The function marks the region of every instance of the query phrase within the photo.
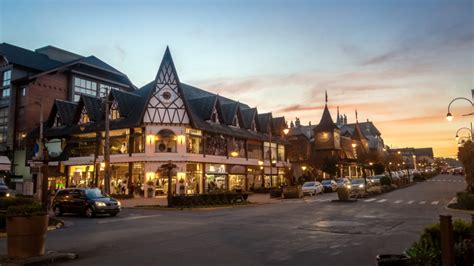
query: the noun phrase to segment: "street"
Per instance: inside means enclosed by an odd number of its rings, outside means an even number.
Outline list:
[[[49,232],[47,242],[47,249],[52,250],[78,253],[80,258],[65,265],[375,265],[375,255],[385,253],[399,253],[405,250],[419,235],[424,226],[437,221],[439,214],[448,214],[470,220],[469,213],[450,211],[445,208],[457,192],[464,189],[464,177],[440,175],[430,180],[373,198],[361,199],[353,203],[330,202],[338,197],[336,193],[328,193],[321,196],[306,197],[302,199],[285,200],[272,204],[259,204],[241,207],[206,210],[159,210],[125,209],[116,217],[101,217],[90,219],[74,216],[63,217],[66,222],[66,228]],[[0,241],[2,250],[6,253],[6,238]]]

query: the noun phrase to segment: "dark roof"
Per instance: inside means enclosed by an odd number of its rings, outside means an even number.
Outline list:
[[[358,123],[356,123],[353,134],[352,135],[352,139],[360,141],[364,140],[368,140],[368,139],[361,131]]]
[[[272,122],[274,127],[273,131],[279,135],[283,134],[282,133],[282,130],[286,128],[287,128],[286,122],[284,117],[275,117]]]
[[[260,125],[261,132],[268,132],[269,129],[273,129],[269,127],[271,127],[272,117],[272,113],[264,113],[262,114],[258,114],[258,118]]]
[[[359,123],[359,125],[361,132],[365,134],[364,135],[368,136],[372,135],[373,136],[377,135],[380,136],[381,132],[377,129],[373,123],[373,122],[368,121],[370,122],[365,122]],[[356,123],[350,123],[352,124],[348,124],[342,125],[340,127],[341,131],[341,135],[345,134],[347,131],[352,136]]]
[[[57,108],[62,123],[68,125],[72,125],[73,123],[74,115],[77,107],[77,103],[70,102],[61,100],[55,100],[55,104]]]
[[[118,105],[119,112],[121,116],[128,117],[129,115],[133,110],[133,109],[137,107],[136,104],[140,97],[137,95],[132,93],[114,89],[111,92],[110,97],[116,100]]]
[[[205,121],[210,120],[211,118],[212,113],[217,100],[217,96],[215,95],[209,95],[211,96],[206,96],[199,98],[192,99],[188,101],[190,108],[193,112],[194,115]]]
[[[327,131],[332,131],[336,129],[339,129],[335,123],[334,123],[327,106],[327,104],[326,104],[324,109],[323,114],[319,123],[314,129],[314,131],[320,132]]]
[[[225,104],[222,104],[221,106],[221,110],[224,120],[223,122],[227,125],[231,125],[236,114],[238,109],[238,103],[236,102],[229,102]]]
[[[245,129],[250,129],[252,124],[252,122],[253,120],[258,121],[254,119],[257,114],[257,109],[255,108],[249,108],[241,111],[243,121],[243,125]]]
[[[50,59],[47,55],[39,53],[16,46],[6,43],[0,43],[0,55],[5,56],[6,59],[12,64],[18,65],[39,71],[43,71],[61,66],[64,63],[54,60]]]
[[[124,76],[126,75],[122,73],[108,64],[98,58],[94,56],[91,56],[83,58],[77,60],[76,62],[79,63],[81,63],[93,66],[112,72],[118,75],[122,75]]]
[[[414,153],[417,156],[427,156],[433,158],[434,154],[433,153],[433,149],[431,148],[415,148]]]

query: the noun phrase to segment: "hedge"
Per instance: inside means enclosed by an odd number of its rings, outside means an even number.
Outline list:
[[[463,209],[470,210],[474,210],[474,193],[468,192],[458,192],[457,195],[457,200],[458,206],[462,208]]]
[[[31,197],[14,197],[10,198],[0,198],[0,229],[4,229],[6,226],[6,213],[9,207],[11,206],[30,205],[37,204],[37,200]]]
[[[199,206],[220,205],[225,205],[232,204],[241,203],[246,201],[248,197],[248,193],[241,193],[227,192],[225,193],[211,193],[194,195],[176,196],[172,196],[172,205],[178,207],[192,207]]]

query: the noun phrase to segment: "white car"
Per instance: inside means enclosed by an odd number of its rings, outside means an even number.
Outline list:
[[[305,182],[302,187],[303,196],[305,194],[314,195],[319,194],[323,194],[323,187],[321,183],[316,181],[313,181],[309,182]]]

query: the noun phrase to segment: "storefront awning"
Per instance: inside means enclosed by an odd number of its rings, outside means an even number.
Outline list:
[[[7,156],[0,156],[0,171],[10,171],[11,169],[11,163]]]

